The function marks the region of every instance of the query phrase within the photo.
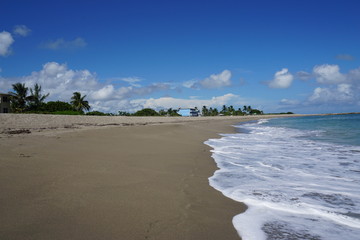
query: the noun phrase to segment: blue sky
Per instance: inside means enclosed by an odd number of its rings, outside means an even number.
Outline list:
[[[10,91],[12,83],[23,82],[31,88],[36,82],[42,85],[44,92],[50,92],[49,100],[69,101],[73,91],[79,91],[86,95],[93,109],[108,112],[133,111],[146,107],[157,109],[201,106],[218,107],[231,104],[236,108],[248,105],[268,113],[287,111],[299,113],[360,112],[360,19],[360,2],[356,0],[326,1],[321,0],[285,1],[233,1],[229,0],[215,1],[133,1],[24,1],[12,0],[1,2],[0,27],[0,92]]]

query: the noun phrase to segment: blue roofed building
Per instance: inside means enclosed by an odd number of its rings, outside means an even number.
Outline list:
[[[196,108],[181,108],[178,110],[178,114],[185,117],[198,117],[200,114],[198,109]]]

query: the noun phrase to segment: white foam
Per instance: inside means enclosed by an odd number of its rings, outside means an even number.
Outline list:
[[[302,239],[306,238],[321,239],[357,239],[360,233],[360,212],[360,160],[360,147],[354,146],[344,146],[321,142],[311,141],[305,137],[321,133],[317,131],[302,131],[293,129],[277,128],[266,126],[267,120],[241,125],[239,126],[246,129],[249,134],[224,134],[221,139],[210,139],[205,143],[213,148],[212,155],[219,168],[209,180],[210,185],[222,192],[228,197],[246,204],[250,207],[245,213],[235,216],[232,223],[244,240],[255,239]]]

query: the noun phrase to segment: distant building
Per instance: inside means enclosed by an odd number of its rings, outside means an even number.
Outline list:
[[[185,117],[198,117],[199,115],[199,110],[195,108],[181,108],[178,110],[178,114]]]
[[[10,111],[10,97],[11,95],[3,93],[0,93],[0,113],[9,113]]]

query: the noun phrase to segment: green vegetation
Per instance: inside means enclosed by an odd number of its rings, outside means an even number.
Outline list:
[[[178,114],[178,110],[177,110],[170,108],[166,111],[165,110],[161,110],[159,111],[159,115],[164,116],[181,116]]]
[[[125,111],[119,111],[118,114],[120,116],[131,116],[131,114]]]
[[[222,110],[220,111],[216,108],[211,108],[213,107],[208,108],[204,105],[201,110],[202,116],[232,116],[253,115],[262,115],[263,113],[262,111],[255,109],[251,108],[251,106],[244,106],[244,111],[240,108],[236,109],[232,106],[227,107],[226,105],[223,105]],[[121,111],[119,111],[119,115],[122,116],[181,116],[178,114],[178,110],[170,108],[166,110],[164,109],[163,109],[158,112],[152,109],[148,108],[137,111],[133,114],[127,112]]]
[[[268,113],[265,115],[275,115],[288,114],[295,114],[292,112],[281,112],[279,113]]]
[[[95,116],[110,116],[113,114],[109,114],[98,111],[94,111],[90,112],[87,112],[86,115]]]
[[[134,113],[133,116],[160,116],[160,114],[154,110],[150,108],[147,108],[140,110]]]
[[[76,111],[57,111],[53,112],[42,112],[46,114],[47,113],[58,115],[83,115],[83,113]]]
[[[44,95],[41,93],[42,89],[41,86],[36,83],[34,86],[34,89],[30,88],[30,94],[31,92],[30,98],[28,102],[28,109],[31,111],[37,111],[41,110],[44,106],[44,101],[49,95],[49,93],[48,93]]]
[[[83,112],[83,110],[87,110],[88,111],[90,110],[90,106],[88,102],[88,101],[85,100],[86,95],[82,96],[81,97],[81,93],[77,92],[74,92],[72,97],[71,98],[71,103],[75,110],[79,112]]]
[[[14,92],[10,92],[11,98],[10,96],[11,106],[12,112],[21,112],[19,113],[26,111],[28,107],[27,103],[30,102],[30,101],[32,97],[30,96],[28,96],[28,88],[24,85],[26,84],[18,83],[17,83],[12,85]]]
[[[75,92],[71,99],[71,104],[67,102],[57,101],[50,101],[45,104],[45,100],[49,95],[49,93],[45,94],[42,94],[42,87],[36,83],[33,88],[30,88],[30,95],[29,92],[29,88],[25,86],[25,83],[17,83],[12,85],[13,89],[13,92],[9,92],[10,96],[11,108],[11,112],[18,113],[33,113],[52,114],[73,115],[77,115],[84,114],[84,110],[89,111],[90,107],[89,103],[85,99],[86,95],[82,97],[79,92]],[[98,111],[97,114],[101,114]]]
[[[217,109],[215,107],[214,110],[211,106],[208,110],[206,106],[203,106],[202,111],[202,115],[205,116],[215,116],[219,115],[219,113]]]
[[[220,112],[215,108],[211,108],[210,106],[209,110],[206,106],[203,106],[202,111],[202,115],[205,116],[215,116],[219,115],[226,116],[233,116],[252,115],[259,115],[263,114],[263,112],[259,110],[255,109],[252,109],[251,106],[244,106],[243,109],[239,108],[237,110],[232,106],[227,107],[226,105],[223,105],[221,110]]]
[[[58,101],[49,101],[51,102],[47,102],[44,107],[44,111],[50,112],[67,111],[74,111],[74,109],[72,105],[66,102]]]

